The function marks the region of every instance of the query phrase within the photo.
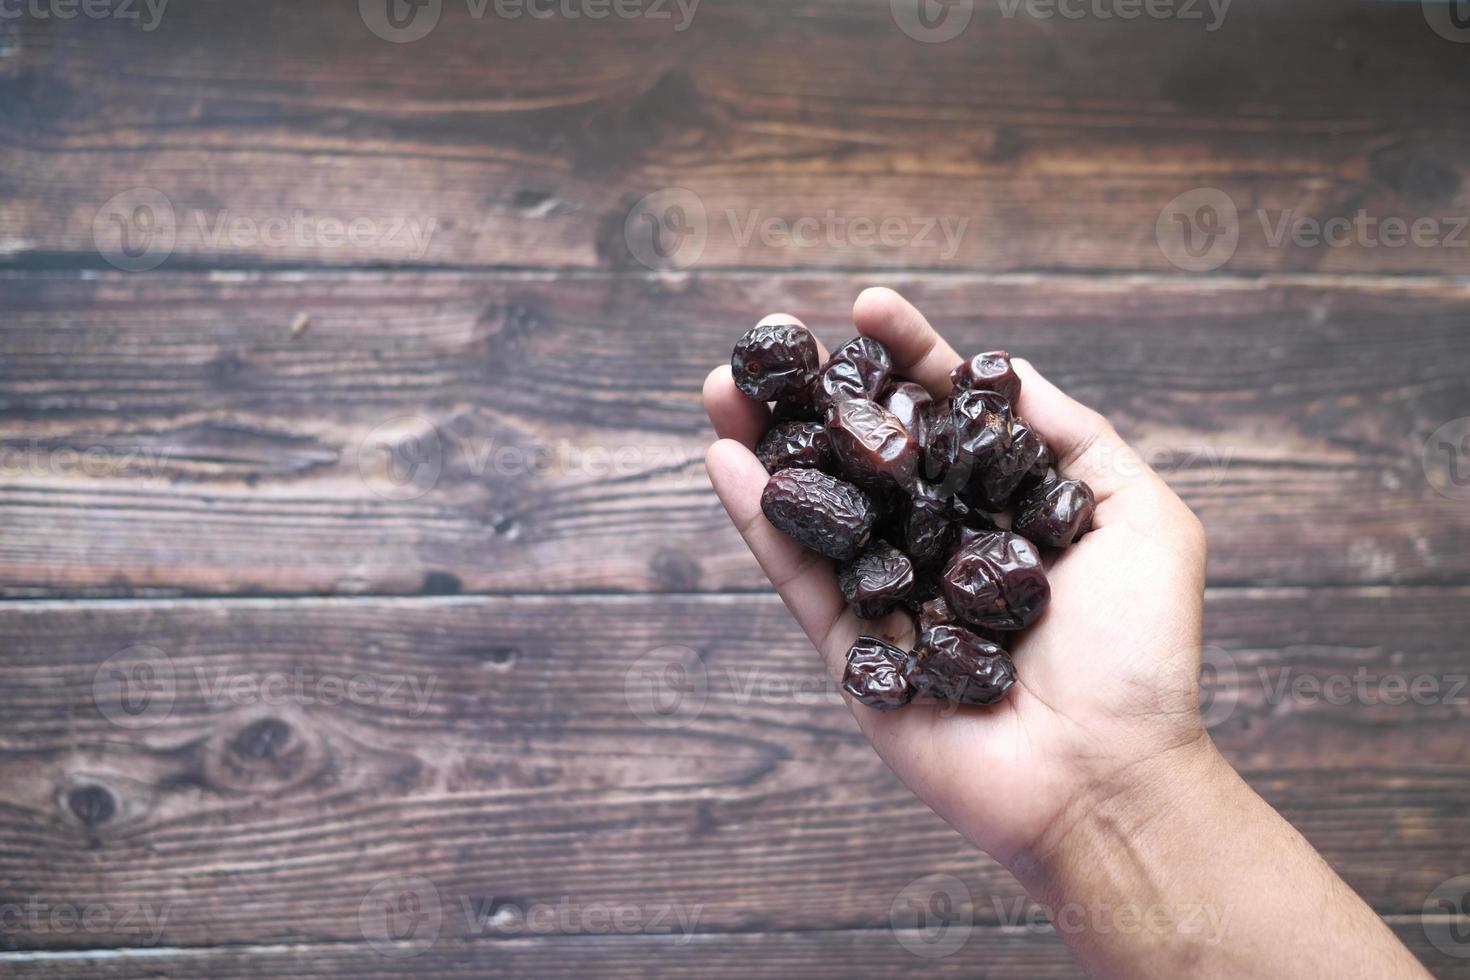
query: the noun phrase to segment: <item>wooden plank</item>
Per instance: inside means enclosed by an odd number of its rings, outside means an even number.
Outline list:
[[[80,18],[6,20],[0,45],[0,252],[15,264],[104,266],[124,222],[144,257],[188,265],[391,265],[637,267],[640,261],[720,267],[1175,270],[1154,231],[1162,215],[1169,249],[1182,244],[1168,204],[1187,191],[1214,187],[1230,198],[1239,238],[1225,271],[1467,272],[1470,255],[1464,50],[1432,32],[1419,5],[1306,0],[1288,5],[1231,5],[1225,19],[1033,17],[993,2],[955,5],[973,16],[949,42],[920,43],[897,26],[909,2],[703,0],[687,23],[672,2],[656,17],[472,17],[484,5],[448,3],[432,32],[412,44],[388,43],[368,29],[355,5],[285,6],[218,2],[173,5],[156,25]],[[703,231],[657,259],[641,198],[672,187],[689,191],[682,223]],[[1296,234],[1272,244],[1283,218],[1353,222],[1361,211],[1367,224],[1330,246]],[[1431,221],[1415,240],[1384,223]]]
[[[11,273],[0,277],[4,437],[0,444],[0,589],[9,596],[564,590],[696,591],[766,587],[708,487],[701,456],[712,435],[699,403],[700,382],[759,313],[782,308],[806,317],[831,344],[846,338],[847,310],[866,278],[722,274],[665,281],[625,273],[570,278],[523,274],[155,274],[147,276]],[[1428,484],[1422,451],[1430,434],[1470,406],[1470,288],[1437,280],[1258,281],[922,276],[890,281],[911,295],[962,351],[1006,346],[1112,416],[1202,516],[1211,534],[1211,579],[1218,583],[1456,583],[1470,573],[1470,510]]]
[[[0,724],[0,898],[138,911],[128,929],[107,922],[71,935],[23,920],[6,935],[14,949],[359,941],[362,902],[404,875],[424,877],[455,915],[443,917],[446,939],[505,932],[461,910],[631,906],[702,932],[884,928],[915,881],[945,874],[956,881],[954,902],[977,922],[1008,923],[1025,911],[1011,876],[968,846],[896,782],[866,745],[778,600],[765,596],[30,602],[0,606],[7,707]],[[1215,738],[1244,772],[1382,914],[1418,915],[1432,889],[1470,864],[1470,766],[1464,755],[1469,589],[1211,591],[1205,619],[1213,660],[1230,657],[1238,673],[1233,711],[1216,713]],[[1394,699],[1385,677],[1436,683],[1435,698]],[[1335,701],[1332,679],[1362,672],[1371,694]],[[1326,686],[1328,697],[1302,693],[1300,677]]]
[[[167,977],[258,978],[294,977],[355,978],[400,977],[410,972],[446,978],[529,977],[685,978],[691,975],[739,980],[798,976],[847,980],[854,977],[964,978],[970,980],[1077,978],[1082,975],[1056,934],[1041,929],[1023,932],[975,927],[955,952],[944,956],[919,956],[901,943],[899,934],[883,931],[699,935],[686,942],[665,937],[625,936],[538,937],[460,944],[440,943],[412,957],[381,953],[365,945],[298,946],[290,948],[223,948],[129,952],[126,956],[23,958],[0,955],[9,975],[18,978],[94,978],[112,980]],[[1394,931],[1440,980],[1470,976],[1468,960],[1447,956],[1428,942],[1418,922],[1391,922]],[[902,936],[923,951],[924,934]]]

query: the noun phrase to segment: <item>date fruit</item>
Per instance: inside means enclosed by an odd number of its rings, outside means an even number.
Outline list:
[[[843,561],[854,558],[869,541],[877,515],[870,499],[855,486],[818,470],[791,468],[773,474],[762,493],[761,508],[768,521],[777,529],[807,547],[836,560]]]
[[[891,357],[885,347],[876,340],[861,336],[848,341],[832,354],[817,376],[816,402],[820,410],[827,411],[843,400],[856,398],[876,400],[885,387],[892,369]]]
[[[1018,633],[1041,618],[1051,591],[1038,549],[1065,547],[1090,530],[1095,498],[1085,483],[1056,477],[1051,452],[1039,432],[1015,412],[1023,384],[1006,350],[978,354],[953,368],[943,397],[894,372],[891,355],[879,341],[859,335],[819,364],[820,346],[806,329],[790,322],[759,326],[744,336],[732,354],[732,374],[740,390],[757,402],[773,402],[772,419],[754,452],[770,475],[761,498],[762,511],[775,529],[835,561],[837,585],[852,612],[862,620],[876,620],[901,607],[915,616],[917,638],[910,652],[873,637],[861,636],[848,653],[843,689],[866,706],[895,709],[917,696],[968,705],[992,705],[1004,699],[1018,678],[1010,653]]]
[[[817,422],[793,422],[780,423],[771,428],[756,446],[755,454],[770,474],[788,468],[806,468],[830,471],[834,465],[830,438],[826,427]]]
[[[1015,666],[1011,657],[1001,647],[959,625],[932,625],[920,633],[908,665],[908,680],[914,696],[925,696],[958,704],[989,705],[1005,699],[1016,679]]]
[[[819,365],[819,349],[815,339],[805,327],[790,323],[757,325],[743,336],[733,350],[731,362],[732,375],[738,390],[758,401],[770,401],[797,394],[815,379]]]
[[[862,487],[879,489],[906,488],[911,484],[918,461],[918,446],[897,417],[875,402],[854,398],[839,402],[829,411],[826,421],[833,453],[845,477]]]
[[[891,710],[907,704],[914,696],[907,672],[909,656],[905,651],[874,637],[860,636],[853,644],[848,653],[843,680],[843,689],[862,704],[882,710]]]
[[[998,531],[984,534],[956,553],[945,568],[942,578],[945,598],[953,611],[963,620],[979,627],[1003,631],[1023,629],[1038,618],[1050,598],[1050,587],[1035,546],[1025,538],[1010,532]]]
[[[890,385],[882,401],[883,407],[895,416],[910,435],[921,455],[926,451],[928,443],[929,416],[934,402],[927,390],[914,382],[898,382]]]
[[[1003,350],[996,350],[976,355],[953,369],[950,376],[955,395],[967,390],[986,390],[996,392],[1014,407],[1021,390],[1021,381],[1014,371],[1009,353]]]
[[[1014,523],[1014,530],[1039,545],[1061,548],[1073,543],[1090,529],[1095,506],[1094,493],[1085,482],[1074,480],[1054,480],[1037,487],[1018,502]]]
[[[839,588],[849,604],[860,618],[870,620],[882,618],[909,596],[915,584],[914,566],[909,557],[890,544],[880,541],[867,549],[850,562],[842,564],[837,571]]]

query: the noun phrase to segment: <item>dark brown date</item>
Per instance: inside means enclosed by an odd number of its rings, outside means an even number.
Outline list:
[[[839,587],[848,603],[860,618],[872,620],[885,616],[910,594],[915,584],[914,566],[909,557],[888,543],[880,541],[872,545],[853,560],[840,566],[837,573]]]
[[[920,606],[916,615],[916,631],[921,634],[934,626],[947,625],[956,625],[958,621],[944,598],[941,596],[927,600]]]
[[[834,456],[844,475],[860,486],[872,488],[908,487],[912,483],[918,460],[918,447],[897,417],[875,402],[854,397],[840,402],[828,412],[826,423]]]
[[[884,346],[871,338],[860,336],[849,341],[832,354],[817,376],[816,402],[820,410],[825,411],[844,400],[856,398],[876,400],[884,389],[892,369],[891,357]]]
[[[1094,493],[1085,482],[1074,480],[1053,480],[1034,489],[1018,502],[1014,522],[1016,532],[1041,545],[1049,547],[1066,547],[1090,530],[1095,504]]]
[[[873,504],[863,492],[851,484],[817,470],[792,468],[782,470],[771,477],[762,493],[761,508],[768,521],[779,530],[805,546],[836,560],[845,561],[857,555],[870,539],[876,516]]]
[[[906,652],[877,638],[860,636],[849,649],[843,680],[843,689],[862,704],[882,710],[893,710],[906,704],[914,697],[907,674],[908,656]]]
[[[758,325],[743,336],[733,350],[731,362],[732,375],[737,388],[753,399],[765,402],[796,394],[815,380],[819,365],[819,350],[815,339],[805,327],[794,323]]]
[[[933,399],[926,389],[916,383],[904,381],[890,384],[882,402],[883,406],[897,418],[910,435],[921,454],[927,450],[929,420]]]
[[[1009,402],[997,393],[983,390],[971,390],[960,393],[951,403],[948,422],[934,432],[930,445],[930,458],[925,471],[942,473],[937,481],[945,492],[959,492],[997,461],[1010,448],[1012,417]]]
[[[770,474],[789,468],[806,468],[830,471],[834,465],[830,440],[826,427],[817,422],[793,422],[780,423],[771,428],[756,446],[755,454]]]
[[[942,577],[945,597],[952,610],[963,620],[980,627],[1004,631],[1023,629],[1037,619],[1050,598],[1050,587],[1035,547],[1030,541],[1014,533],[999,531],[983,534],[953,555]]]
[[[1005,350],[997,350],[976,355],[953,369],[950,375],[955,395],[968,390],[989,390],[997,393],[1014,406],[1021,392],[1021,381],[1012,368],[1010,355]]]
[[[959,625],[933,625],[920,633],[908,665],[908,679],[914,695],[929,697],[958,704],[985,705],[995,704],[1004,699],[1015,682],[1015,667],[1011,658],[1001,647]]]
[[[1040,436],[1023,420],[1013,418],[1010,428],[1010,445],[986,468],[975,475],[961,493],[965,501],[976,509],[987,512],[997,512],[1009,507],[1028,480],[1033,484],[1043,478],[1050,463],[1050,453]]]
[[[921,566],[935,566],[947,557],[955,531],[951,501],[930,484],[915,480],[912,489],[912,494],[900,511],[896,539],[915,564]]]

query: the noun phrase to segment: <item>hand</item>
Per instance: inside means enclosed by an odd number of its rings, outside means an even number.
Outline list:
[[[1023,359],[1014,363],[1024,385],[1015,411],[1037,428],[1055,454],[1060,474],[1090,483],[1097,497],[1094,529],[1050,564],[1050,607],[1013,647],[1019,680],[1005,701],[990,709],[916,703],[891,713],[848,702],[861,728],[888,766],[925,802],[977,845],[1007,865],[1031,856],[1094,804],[1145,786],[1159,768],[1213,752],[1198,715],[1198,690],[1206,536],[1197,518],[1100,415],[1060,392]],[[769,423],[769,410],[738,392],[726,365],[712,372],[704,385],[704,404],[720,439],[707,451],[707,470],[724,506],[768,577],[839,683],[849,645],[860,634],[878,635],[909,649],[915,629],[909,615],[898,611],[879,623],[863,622],[846,608],[829,561],[777,532],[763,517],[759,502],[768,474],[750,451]],[[912,305],[890,289],[864,290],[852,313],[858,331],[881,341],[893,355],[894,369],[941,397],[950,391],[949,371],[962,360]]]

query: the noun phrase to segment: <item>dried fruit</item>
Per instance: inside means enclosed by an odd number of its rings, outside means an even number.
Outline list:
[[[959,393],[950,405],[949,419],[939,425],[931,436],[930,449],[926,471],[943,474],[936,478],[947,492],[957,492],[976,479],[1010,448],[1012,417],[1009,403],[1000,395],[992,391],[974,390]]]
[[[797,394],[817,376],[819,362],[819,349],[815,339],[805,327],[790,323],[757,325],[743,336],[733,350],[731,362],[732,375],[737,388],[757,401],[769,401]]]
[[[1002,701],[1016,680],[1014,661],[1001,647],[959,625],[933,625],[920,633],[908,666],[908,680],[914,694],[960,704],[989,705]]]
[[[914,567],[910,558],[888,543],[879,541],[871,546],[851,561],[840,566],[837,573],[839,588],[849,604],[861,619],[879,619],[891,611],[911,593],[915,583]]]
[[[976,355],[953,369],[950,376],[955,394],[968,390],[986,390],[996,392],[1013,405],[1019,397],[1022,383],[1012,368],[1010,355],[1005,350],[996,350]]]
[[[945,597],[953,611],[965,621],[981,627],[1004,631],[1022,629],[1036,620],[1050,599],[1050,587],[1037,552],[1030,541],[1014,533],[998,531],[983,534],[952,557],[942,576]]]
[[[918,461],[918,448],[908,432],[894,415],[875,402],[864,399],[846,399],[829,410],[826,422],[833,453],[844,475],[864,488],[907,488],[912,481]]]
[[[762,493],[761,508],[768,521],[779,530],[805,546],[836,560],[847,560],[857,555],[870,539],[876,515],[872,502],[860,489],[819,470],[791,468],[773,474]]]
[[[921,386],[912,382],[891,383],[882,401],[883,406],[896,417],[910,435],[921,454],[927,450],[930,412],[934,403],[931,395]]]
[[[1023,420],[1013,418],[1010,428],[1010,446],[998,455],[988,467],[978,473],[961,492],[964,500],[976,509],[987,512],[998,512],[1009,506],[1029,479],[1032,483],[1044,478],[1050,460],[1050,453],[1037,433]]]
[[[882,710],[891,710],[902,706],[912,699],[913,693],[907,674],[908,653],[875,637],[860,636],[849,649],[843,681],[843,689],[862,704]]]
[[[826,427],[816,422],[783,422],[772,427],[756,446],[755,454],[770,474],[791,467],[818,469],[830,472],[834,465],[830,439]]]
[[[844,400],[855,398],[876,400],[884,388],[892,369],[891,357],[882,344],[871,338],[861,336],[848,341],[832,354],[817,376],[816,403],[824,412]]]
[[[1040,545],[1051,547],[1064,547],[1074,542],[1090,529],[1095,506],[1094,493],[1085,482],[1074,480],[1053,480],[1034,489],[1018,502],[1014,524],[1015,530]]]
[[[913,492],[901,508],[896,537],[903,549],[918,566],[931,566],[939,563],[946,558],[955,532],[955,526],[952,522],[953,513],[949,500],[932,485],[916,480],[913,486]]]

